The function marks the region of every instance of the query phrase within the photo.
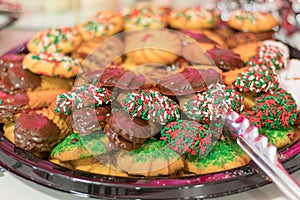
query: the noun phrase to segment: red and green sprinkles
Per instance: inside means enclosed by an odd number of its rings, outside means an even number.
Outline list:
[[[234,85],[238,91],[243,92],[248,92],[259,93],[263,92],[266,93],[274,90],[278,87],[279,83],[277,74],[273,71],[268,70],[264,71],[258,70],[247,70],[247,71],[240,73],[235,82]]]
[[[40,33],[39,35],[32,40],[33,44],[38,48],[38,52],[46,52],[44,51],[51,52],[63,52],[62,45],[64,43],[66,43],[70,45],[70,46],[74,46],[75,39],[78,35],[78,33],[76,30],[69,27],[65,27],[63,28],[52,28]]]
[[[296,120],[297,107],[296,103],[291,94],[282,89],[278,88],[278,89],[268,94],[264,94],[255,99],[255,106],[250,110],[245,113],[252,123],[259,128],[274,129],[283,129],[288,127],[293,126]]]
[[[192,21],[203,20],[209,22],[210,24],[214,24],[213,14],[209,11],[205,9],[200,6],[197,6],[193,7],[189,7],[182,10],[178,10],[171,12],[171,17],[178,18],[183,18],[188,22]]]
[[[59,64],[64,63],[64,67],[67,67],[69,72],[70,70],[71,72],[73,66],[79,67],[80,66],[80,62],[76,59],[73,58],[69,56],[67,56],[61,53],[53,52],[43,52],[39,53],[33,53],[31,57],[34,60],[49,62],[53,64],[57,67]]]
[[[149,7],[145,7],[141,8],[134,8],[130,13],[126,14],[124,18],[125,20],[126,26],[131,27],[129,26],[136,27],[146,27],[144,28],[151,27],[164,27],[165,25],[163,18],[166,16],[164,12],[160,10],[154,10],[153,8]]]
[[[123,99],[121,103],[125,111],[133,117],[138,117],[144,120],[164,125],[169,122],[180,118],[180,112],[179,107],[176,102],[169,98],[170,97],[165,96],[158,92],[153,90],[136,90],[127,94],[127,96]]]
[[[238,92],[227,86],[218,83],[218,84],[210,86],[208,91],[203,93],[199,93],[192,99],[187,100],[183,106],[183,111],[188,118],[199,121],[204,123],[208,123],[213,120],[221,114],[225,112],[226,113],[232,109],[237,112],[242,112],[244,108],[243,98]]]
[[[171,122],[164,127],[161,131],[161,140],[165,141],[167,146],[175,151],[181,155],[186,154],[188,157],[193,156],[202,156],[207,154],[210,149],[207,145],[211,145],[213,135],[217,135],[213,131],[209,129],[209,126],[205,124],[201,124],[195,121],[181,120],[176,120],[178,121]]]
[[[84,107],[95,107],[110,103],[112,98],[112,92],[106,88],[102,87],[97,87],[91,84],[84,84],[84,85],[76,87],[73,88],[72,91],[58,95],[56,99],[56,105],[55,112],[56,112],[67,115],[71,114],[72,109],[80,109]]]
[[[286,63],[286,59],[284,56],[283,52],[279,47],[271,45],[262,45],[258,47],[257,46],[256,53],[252,58],[250,58],[248,66],[250,65],[258,67],[261,66],[266,68],[270,68],[275,71],[275,70],[279,70],[285,68]]]

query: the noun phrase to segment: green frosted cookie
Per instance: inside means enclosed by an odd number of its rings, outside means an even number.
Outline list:
[[[61,142],[52,150],[51,157],[57,159],[61,161],[68,161],[75,160],[101,154],[106,152],[107,151],[106,147],[106,143],[108,142],[107,138],[105,134],[97,133],[95,133],[83,136],[79,136],[77,133],[73,133],[67,137]]]
[[[277,147],[282,147],[287,145],[291,143],[291,137],[293,137],[294,133],[294,128],[292,127],[287,127],[289,128],[279,129],[268,129],[262,128],[259,130],[260,134],[265,135],[268,139],[269,143]]]
[[[202,158],[201,158],[194,156],[190,158],[185,160],[186,165],[185,166],[185,170],[197,174],[204,174],[217,172],[231,169],[239,167],[245,165],[249,162],[249,158],[237,144],[233,143],[228,143],[224,140],[219,140],[215,145],[213,149],[208,153],[206,157]]]
[[[117,168],[132,175],[155,176],[164,175],[168,175],[176,172],[184,167],[181,155],[178,154],[174,151],[166,146],[164,142],[154,139],[150,139],[144,143],[139,149],[128,152],[129,151],[122,151],[118,154],[117,159]]]

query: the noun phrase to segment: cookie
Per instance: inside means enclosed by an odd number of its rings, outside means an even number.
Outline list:
[[[121,104],[125,111],[133,117],[138,117],[146,121],[147,121],[164,125],[173,120],[180,118],[180,112],[179,107],[176,102],[169,98],[154,90],[136,90],[127,94],[125,98],[121,100]]]
[[[194,7],[190,7],[179,10],[180,9],[173,9],[170,14],[169,17],[169,21],[168,19],[169,25],[173,28],[183,30],[192,30],[207,29],[211,29],[215,27],[217,23],[218,23],[216,18],[213,13],[213,12],[209,11],[202,7],[198,6]]]
[[[87,158],[76,160],[70,162],[75,169],[91,173],[93,173],[110,176],[127,177],[128,177],[128,174],[121,171],[117,170],[112,166],[108,166],[105,164],[101,163],[101,161],[95,158],[91,157]]]
[[[138,149],[147,139],[155,135],[158,131],[158,126],[152,123],[149,123],[137,117],[133,118],[128,114],[124,111],[121,110],[113,112],[107,117],[106,121],[107,123],[104,128],[104,132],[112,144],[119,149],[128,150]]]
[[[96,37],[87,41],[82,42],[80,46],[72,53],[72,57],[78,59],[82,64],[84,68],[84,70],[96,68],[99,66],[103,65],[108,63],[119,64],[122,62],[122,57],[118,57],[118,55],[122,56],[124,46],[123,42],[120,38],[116,36],[117,37]]]
[[[239,91],[242,92],[247,92],[260,93],[262,92],[267,93],[274,90],[278,87],[279,83],[278,80],[278,76],[275,72],[271,70],[267,70],[265,71],[253,69],[253,70],[249,69],[248,70],[243,72],[237,76],[236,80],[234,83],[235,88]]]
[[[182,45],[178,35],[166,29],[142,29],[138,31],[129,32],[131,33],[126,34],[125,43],[125,50],[127,56],[135,63],[139,65],[144,64],[154,63],[159,64],[172,64],[177,59],[181,49]]]
[[[112,92],[108,89],[104,87],[96,87],[95,85],[89,84],[85,84],[83,85],[74,87],[71,91],[58,95],[56,99],[56,105],[55,112],[66,115],[70,115],[72,112],[72,110],[78,110],[83,108],[86,107],[94,108],[95,107],[104,105],[110,103],[112,98]]]
[[[208,124],[216,118],[213,118],[220,114],[229,112],[231,109],[239,113],[243,111],[244,107],[243,102],[243,97],[239,93],[232,89],[222,84],[217,83],[219,84],[213,85],[205,92],[196,94],[192,99],[182,100],[181,105],[183,113],[189,118],[193,120],[199,121],[203,123],[207,123]]]
[[[27,44],[27,48],[31,53],[40,52],[58,52],[63,53],[65,54],[70,53],[76,49],[80,44],[82,40],[81,36],[76,29],[68,27],[63,27],[65,28],[51,28],[37,33]]]
[[[268,94],[263,94],[256,98],[255,99],[255,105],[252,109],[247,111],[246,116],[250,119],[251,123],[259,128],[274,129],[284,129],[293,126],[296,120],[297,116],[297,107],[296,103],[291,94],[280,88],[275,89],[277,90],[272,91]]]
[[[257,48],[262,44],[259,42],[251,42],[249,43],[244,44],[240,45],[239,45],[231,50],[234,52],[235,52],[235,53],[240,55],[241,59],[245,62],[247,61],[253,56],[257,53]]]
[[[42,53],[31,53],[26,55],[23,61],[23,66],[24,68],[29,70],[34,73],[41,75],[58,77],[65,78],[70,78],[76,76],[80,68],[80,64],[79,61],[73,58],[60,53],[50,53],[44,52]]]
[[[260,32],[257,33],[245,32],[240,32],[238,31],[232,32],[228,35],[225,36],[224,40],[225,40],[228,47],[228,48],[233,49],[241,45],[245,45],[249,43],[258,43],[261,41],[267,40],[271,40],[273,37],[274,31],[272,30],[268,31]]]
[[[196,156],[200,157],[204,157],[210,149],[213,144],[213,138],[217,138],[220,134],[222,130],[210,130],[208,125],[204,124],[200,124],[199,122],[186,120],[175,120],[177,121],[171,122],[164,127],[161,131],[161,135],[160,139],[164,141],[168,147],[176,152],[180,155],[187,155],[187,157]]]
[[[117,164],[116,167],[121,170],[131,175],[149,176],[170,175],[183,168],[183,164],[182,157],[172,150],[170,148],[166,147],[163,141],[158,141],[154,139],[150,139],[139,148],[139,149],[131,151],[122,151],[117,155],[116,160]]]
[[[246,165],[250,160],[250,159],[242,150],[238,145],[233,143],[227,144],[224,140],[220,140],[220,141],[216,143],[212,150],[208,153],[206,157],[200,158],[196,156],[190,158],[185,160],[185,170],[195,174],[206,174],[213,173],[236,168]]]
[[[125,30],[133,30],[139,28],[163,28],[167,26],[167,14],[165,10],[159,8],[155,9],[149,6],[144,6],[146,7],[136,8],[132,8],[129,12],[124,15],[124,24]]]
[[[65,161],[77,160],[80,159],[98,155],[107,152],[106,145],[108,141],[107,140],[106,135],[99,133],[93,133],[88,135],[82,136],[80,136],[76,133],[72,133],[74,134],[71,134],[65,138],[52,150],[51,155],[51,159],[57,159],[64,162]]]
[[[228,24],[230,27],[243,32],[251,32],[255,33],[260,32],[269,31],[273,28],[279,24],[279,23],[272,14],[268,13],[253,12],[242,10],[237,10],[230,13],[230,18],[229,16]]]
[[[122,16],[115,12],[111,11],[101,11],[87,20],[77,26],[77,29],[80,33],[81,34],[84,41],[87,41],[97,37],[104,37],[111,36],[123,30],[124,22]]]
[[[50,152],[54,146],[58,143],[61,137],[60,130],[57,125],[50,120],[46,117],[33,111],[31,112],[23,113],[15,120],[14,139],[16,146],[31,152],[33,153],[37,153]]]

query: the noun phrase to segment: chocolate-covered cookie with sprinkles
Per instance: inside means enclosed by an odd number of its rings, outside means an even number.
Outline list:
[[[266,93],[275,90],[278,86],[279,85],[278,76],[273,70],[264,70],[266,71],[251,69],[241,73],[238,75],[234,84],[235,87],[238,91],[246,93],[246,92],[250,92],[258,94],[262,92]]]
[[[144,120],[159,124],[164,125],[171,121],[181,118],[180,112],[179,105],[173,100],[157,91],[151,89],[149,90],[142,90],[138,89],[128,93],[121,101],[121,104],[125,111],[133,117],[138,117]]]
[[[296,121],[297,117],[297,106],[295,101],[291,94],[280,88],[275,89],[277,90],[271,92],[267,94],[262,94],[258,97],[253,100],[255,104],[253,108],[249,110],[244,113],[251,123],[260,129],[260,134],[267,134],[268,138],[272,138],[271,142],[278,147],[281,147],[290,143],[293,136],[294,129],[294,125]]]
[[[181,101],[180,103],[182,108],[183,113],[189,118],[193,120],[199,121],[203,123],[210,123],[210,121],[214,120],[214,116],[217,116],[218,114],[222,114],[222,112],[227,112],[231,109],[239,113],[243,111],[244,107],[243,97],[238,92],[231,88],[222,84],[216,83],[218,84],[209,86],[208,91],[201,93],[196,94],[193,98]]]

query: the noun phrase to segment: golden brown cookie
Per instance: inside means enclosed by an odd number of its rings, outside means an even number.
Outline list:
[[[149,6],[145,6],[147,7],[135,8],[134,8],[127,13],[126,13],[124,17],[125,21],[125,30],[131,30],[139,28],[162,28],[167,26],[167,13],[162,9],[155,9]]]
[[[241,45],[238,46],[233,49],[232,49],[235,53],[239,54],[242,59],[244,62],[248,61],[250,57],[255,55],[256,53],[257,46],[258,47],[263,43],[257,42],[251,42],[253,43],[248,43]]]
[[[117,164],[116,168],[128,173],[128,174],[133,175],[152,176],[167,175],[172,174],[179,170],[183,168],[183,164],[182,157],[174,151],[167,147],[165,145],[163,141],[156,141],[151,139],[143,144],[138,150],[128,151],[121,151],[117,156],[116,161],[117,159]]]
[[[213,13],[213,12],[209,11],[202,7],[198,6],[194,7],[185,8],[180,10],[176,10],[176,9],[172,10],[169,16],[169,21],[168,19],[169,25],[173,28],[183,30],[192,30],[207,29],[211,29],[215,27],[218,22],[216,18]]]
[[[27,43],[27,47],[30,53],[31,52],[54,52],[69,53],[73,51],[78,47],[82,40],[81,36],[76,29],[66,27],[62,28],[54,28],[39,32]]]
[[[105,37],[113,35],[123,30],[124,22],[122,16],[115,12],[111,11],[102,11],[93,16],[84,22],[78,25],[77,28],[79,32],[80,32],[82,36],[84,41],[87,41],[96,37]]]
[[[125,46],[125,51],[127,55],[134,63],[139,64],[147,64],[152,63],[165,64],[169,64],[173,63],[177,59],[181,49],[182,45],[178,35],[166,29],[147,29],[133,32],[126,35]]]
[[[42,53],[31,53],[26,55],[23,61],[23,66],[24,68],[29,70],[34,73],[47,76],[51,76],[65,78],[70,78],[76,76],[79,70],[80,66],[80,64],[78,60],[60,53],[50,53],[44,52]]]
[[[241,150],[237,144],[228,144],[224,141],[220,141],[215,144],[215,145],[211,151],[204,157],[195,157],[187,158],[185,161],[185,170],[197,174],[204,174],[213,173],[226,170],[232,169],[246,165],[250,160],[250,158]]]
[[[278,25],[278,22],[273,15],[269,13],[251,12],[243,10],[236,10],[231,13],[228,21],[228,25],[233,28],[240,31],[245,32],[252,32],[254,33],[268,31],[272,30],[272,28]]]
[[[90,158],[78,159],[80,160],[71,161],[72,166],[76,169],[79,170],[88,172],[93,173],[111,176],[113,176],[128,177],[128,174],[125,173],[117,170],[112,166],[108,166],[101,163],[101,161],[93,157],[88,157]]]

